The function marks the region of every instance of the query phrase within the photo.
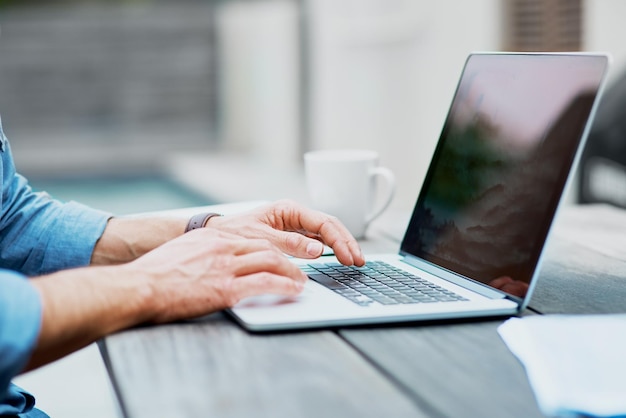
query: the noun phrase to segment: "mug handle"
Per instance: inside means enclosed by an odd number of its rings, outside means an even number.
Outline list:
[[[380,177],[385,180],[387,184],[387,195],[384,200],[380,207],[373,211],[370,215],[366,217],[365,223],[368,224],[382,214],[384,210],[388,207],[392,200],[394,196],[396,187],[395,177],[392,171],[385,167],[376,167],[370,170],[370,178]]]

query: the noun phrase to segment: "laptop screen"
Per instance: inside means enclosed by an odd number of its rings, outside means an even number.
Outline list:
[[[420,194],[401,247],[401,253],[412,255],[517,297],[526,295],[573,162],[584,135],[587,122],[608,64],[607,57],[601,55],[551,54],[471,54],[467,61]]]

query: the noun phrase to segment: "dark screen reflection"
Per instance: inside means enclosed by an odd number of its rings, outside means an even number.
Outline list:
[[[419,199],[402,246],[402,250],[518,297],[526,294],[541,250],[589,116],[606,64],[604,58],[583,56],[557,57],[546,55],[528,56],[476,55],[469,58]]]

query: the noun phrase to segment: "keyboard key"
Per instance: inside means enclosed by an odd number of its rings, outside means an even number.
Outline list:
[[[308,274],[309,277],[315,281],[333,290],[338,289],[342,289],[344,286],[332,278],[325,274],[319,273],[314,273],[312,274]]]

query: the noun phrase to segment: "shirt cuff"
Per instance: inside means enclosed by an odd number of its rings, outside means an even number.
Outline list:
[[[24,369],[36,345],[41,326],[42,304],[40,296],[36,289],[22,275],[6,270],[0,270],[0,411],[7,406],[5,402],[8,392],[10,380]]]
[[[95,245],[101,236],[112,214],[94,209],[79,203],[71,201],[64,204],[61,218],[54,221],[56,228],[63,228],[63,233],[57,233],[46,249],[39,274],[43,274],[69,268],[85,266],[89,265]]]

